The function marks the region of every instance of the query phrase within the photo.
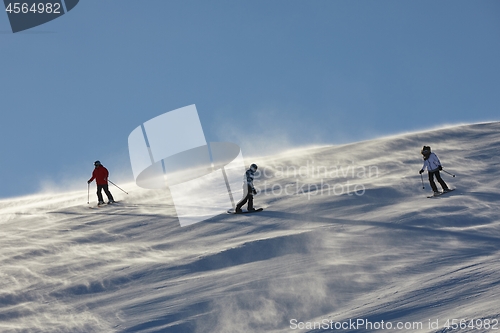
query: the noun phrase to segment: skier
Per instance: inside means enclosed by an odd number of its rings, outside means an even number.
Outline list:
[[[443,194],[450,191],[447,185],[441,177],[440,172],[443,168],[442,169],[441,163],[437,155],[431,152],[431,148],[428,146],[424,146],[420,153],[423,155],[424,163],[422,168],[418,173],[422,174],[426,168],[428,170],[428,174],[430,185],[433,191],[435,196],[441,194],[437,189],[437,187],[434,181],[434,177],[435,175],[437,180],[443,189]]]
[[[243,184],[243,190],[244,192],[243,197],[236,206],[235,213],[241,213],[242,211],[241,207],[248,202],[247,211],[255,211],[255,208],[253,206],[253,195],[258,193],[253,186],[254,175],[258,168],[257,164],[251,164],[250,168],[245,172]]]
[[[97,188],[98,205],[101,205],[105,203],[102,194],[103,189],[108,199],[108,204],[111,204],[115,202],[111,193],[108,188],[108,177],[109,173],[107,169],[103,166],[99,160],[94,162],[95,169],[94,169],[92,174],[92,178],[87,181],[89,185],[94,179],[96,180]]]

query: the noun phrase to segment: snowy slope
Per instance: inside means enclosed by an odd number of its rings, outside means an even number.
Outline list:
[[[256,185],[261,191],[254,201],[266,211],[247,215],[221,215],[190,227],[180,228],[168,192],[143,190],[132,184],[120,184],[131,193],[127,196],[115,188],[111,188],[119,202],[116,206],[93,209],[86,208],[87,192],[36,195],[0,201],[0,332],[327,332],[323,327],[310,328],[313,322],[344,323],[361,319],[376,323],[422,323],[422,328],[394,329],[390,331],[442,332],[447,319],[488,319],[493,324],[500,319],[500,188],[500,122],[446,128],[335,147],[308,148],[250,161],[259,164],[261,173]],[[430,145],[440,158],[445,169],[458,176],[442,175],[446,182],[457,191],[438,198],[427,199],[430,188],[425,178],[425,191],[418,173],[422,161],[419,152],[423,145]],[[385,331],[352,326],[340,331]],[[460,332],[496,331],[476,327],[463,328]],[[429,328],[429,322],[439,321],[438,326]]]

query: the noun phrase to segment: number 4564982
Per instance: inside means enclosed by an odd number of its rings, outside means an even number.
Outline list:
[[[29,13],[40,14],[44,13],[51,14],[60,14],[61,4],[59,3],[33,3],[30,7],[28,3],[9,3],[6,8],[6,12],[17,14],[21,13],[25,14]]]

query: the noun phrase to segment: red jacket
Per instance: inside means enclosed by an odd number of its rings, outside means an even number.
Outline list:
[[[92,177],[89,181],[90,182],[92,182],[95,178],[97,185],[104,185],[108,184],[108,177],[109,173],[107,169],[103,166],[101,165],[97,167],[93,170]]]

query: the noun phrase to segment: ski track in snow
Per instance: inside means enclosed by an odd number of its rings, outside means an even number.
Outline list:
[[[241,215],[221,215],[188,227],[180,228],[168,191],[143,190],[132,184],[123,184],[131,194],[127,196],[114,187],[110,188],[119,202],[116,206],[87,209],[87,192],[41,194],[0,201],[0,232],[2,243],[0,250],[0,332],[232,332],[327,332],[320,328],[291,329],[290,320],[295,319],[299,322],[344,321],[361,318],[374,322],[423,322],[422,332],[447,332],[443,325],[447,319],[499,319],[500,271],[500,123],[485,123],[407,134],[341,146],[301,149],[257,160],[262,175],[254,183],[262,190],[255,199],[257,206],[267,207],[261,213]],[[420,147],[429,144],[456,179],[443,173],[443,178],[455,191],[437,199],[426,199],[431,189],[426,178],[424,191],[418,171],[421,166]],[[364,195],[351,192],[340,195],[328,194],[328,186],[345,183],[364,185]],[[300,166],[315,165],[320,172],[305,172],[301,175],[284,174],[283,167]],[[352,170],[359,172],[370,167],[378,173],[353,177]],[[336,178],[321,172],[321,167],[341,172]],[[439,329],[428,329],[428,319],[440,321]],[[489,330],[466,328],[459,332],[484,332]],[[290,192],[279,194],[277,190],[286,186]],[[376,331],[364,329],[342,331]]]

